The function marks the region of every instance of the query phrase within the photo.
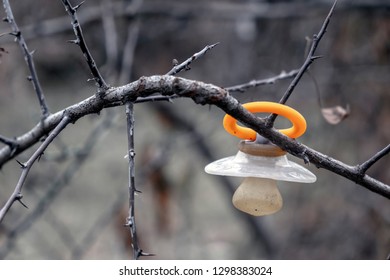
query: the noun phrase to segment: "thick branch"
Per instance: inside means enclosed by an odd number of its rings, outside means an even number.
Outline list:
[[[285,136],[274,129],[267,127],[265,122],[243,108],[239,102],[224,89],[214,85],[172,76],[153,76],[149,77],[142,77],[138,80],[124,86],[108,89],[103,99],[94,95],[79,103],[72,105],[66,109],[74,121],[88,114],[96,113],[100,112],[103,108],[112,106],[113,103],[117,106],[122,105],[129,101],[135,101],[137,98],[149,96],[155,93],[159,92],[167,96],[175,95],[192,98],[196,104],[208,104],[215,105],[247,126],[253,129],[261,135],[266,138],[289,153],[311,163],[320,168],[324,168],[332,172],[340,175],[390,199],[390,186],[376,180],[367,175],[361,176],[361,173],[353,166],[348,165],[312,149],[296,141]],[[46,119],[42,124],[40,123],[26,134],[16,138],[15,140],[19,145],[19,152],[26,149],[39,141],[41,137],[59,123],[62,117],[63,111],[59,111]],[[8,146],[0,149],[0,166],[10,159],[10,150]]]
[[[4,8],[7,16],[6,21],[11,25],[12,31],[12,35],[14,35],[19,44],[30,72],[29,80],[31,80],[39,102],[43,118],[46,118],[49,114],[49,110],[39,81],[34,62],[32,56],[34,52],[30,52],[28,48],[24,38],[14,18],[12,10],[8,0],[3,0]]]

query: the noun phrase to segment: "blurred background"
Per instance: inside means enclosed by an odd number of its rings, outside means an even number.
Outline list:
[[[224,113],[216,107],[195,105],[190,99],[176,99],[171,102],[138,103],[135,107],[136,184],[141,193],[136,196],[136,221],[141,247],[144,251],[156,254],[153,259],[386,259],[390,252],[390,205],[389,200],[328,171],[305,165],[319,178],[315,184],[279,183],[284,200],[283,210],[275,214],[263,217],[251,217],[235,209],[230,200],[241,179],[207,175],[203,167],[210,162],[236,153],[239,140],[225,132],[221,124]],[[79,10],[79,17],[87,43],[107,82],[114,86],[125,84],[144,76],[167,73],[172,67],[172,59],[181,62],[210,44],[221,42],[179,76],[227,87],[273,76],[299,68],[303,63],[310,38],[318,32],[332,4],[328,0],[274,1],[189,1],[169,0],[119,1],[85,1]],[[127,145],[125,107],[106,109],[99,115],[87,116],[67,128],[54,142],[31,170],[23,192],[27,209],[16,202],[0,226],[0,259],[127,259],[132,257],[130,232],[124,226],[128,212]],[[390,143],[390,3],[385,0],[340,0],[317,52],[322,58],[314,62],[287,103],[307,117],[308,131],[298,140],[310,147],[351,165],[361,163]],[[80,49],[66,41],[74,39],[70,19],[60,1],[11,1],[15,17],[34,57],[40,80],[51,112],[55,112],[93,95],[96,90]],[[40,109],[30,82],[26,78],[29,74],[19,47],[9,34],[0,37],[0,134],[10,138],[21,135],[40,121]],[[286,79],[233,95],[242,102],[265,100],[278,102],[292,79]],[[20,175],[19,165],[13,160],[0,167],[0,202],[2,206],[12,192]],[[367,172],[386,184],[390,183],[390,157],[386,156]],[[323,117],[321,108],[340,106],[349,110],[349,116],[337,124],[331,124]],[[17,156],[18,161],[26,161],[37,146]],[[0,26],[0,34],[10,32],[10,26],[4,21]],[[302,160],[289,156],[291,160],[304,164]],[[279,121],[275,127],[289,125]]]

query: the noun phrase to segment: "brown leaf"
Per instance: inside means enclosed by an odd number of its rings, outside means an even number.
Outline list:
[[[338,124],[342,121],[349,116],[350,112],[349,104],[348,106],[347,104],[346,108],[344,108],[340,106],[337,106],[325,108],[320,109],[323,116],[327,122],[334,125]]]

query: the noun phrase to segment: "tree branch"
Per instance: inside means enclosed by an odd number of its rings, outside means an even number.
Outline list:
[[[281,104],[285,104],[288,99],[301,79],[303,75],[314,61],[316,59],[320,58],[319,56],[315,56],[315,52],[317,48],[319,43],[326,31],[335,7],[337,3],[337,0],[335,0],[333,5],[324,21],[318,34],[314,34],[311,47],[305,61],[299,70],[297,74],[290,84],[280,101]],[[277,114],[271,114],[267,119],[267,126],[272,127],[277,117]]]
[[[363,176],[369,168],[373,165],[383,157],[390,153],[390,144],[383,149],[377,153],[372,157],[363,163],[357,166],[357,168],[361,174]]]
[[[26,163],[20,163],[22,168],[22,172],[18,182],[12,194],[4,206],[0,211],[0,224],[8,211],[11,207],[15,201],[19,201],[23,204],[21,201],[22,197],[22,189],[25,182],[28,174],[35,161],[41,157],[43,153],[49,145],[67,125],[71,122],[71,118],[65,114],[62,119],[45,140],[29,159]]]
[[[78,18],[77,13],[77,9],[85,2],[81,2],[78,6],[73,7],[68,0],[62,0],[63,6],[64,4],[65,9],[72,18],[72,24],[74,32],[76,36],[76,40],[70,41],[71,42],[77,44],[80,48],[86,60],[95,81],[100,91],[104,91],[109,87],[104,80],[98,69],[94,60],[89,50],[85,41],[84,37]]]
[[[257,117],[242,107],[238,100],[233,97],[224,89],[214,85],[172,76],[158,76],[142,77],[138,80],[123,86],[112,88],[106,91],[103,99],[94,95],[84,100],[65,109],[67,113],[71,115],[73,122],[86,115],[97,113],[106,107],[110,107],[113,103],[117,106],[122,105],[129,101],[136,101],[137,98],[149,96],[159,92],[167,96],[176,95],[193,99],[195,103],[204,105],[206,104],[215,105],[248,127],[253,129],[258,133],[286,151],[291,154],[306,161],[310,162],[319,168],[323,168],[340,175],[364,187],[385,197],[390,198],[390,186],[374,179],[367,175],[362,176],[355,166],[351,166],[337,160],[314,150],[280,133],[275,129],[267,127],[265,121]],[[30,131],[14,140],[19,144],[19,148],[17,152],[24,150],[36,143],[44,135],[60,122],[63,110],[49,116],[42,124],[40,123]],[[0,149],[0,164],[3,164],[10,159],[10,151],[8,146]]]
[[[34,90],[35,91],[40,105],[41,111],[43,118],[46,118],[49,114],[49,110],[39,81],[34,62],[32,56],[34,52],[30,52],[28,48],[24,38],[15,20],[10,4],[8,0],[3,0],[4,8],[7,16],[6,21],[11,25],[12,31],[11,35],[14,35],[19,44],[30,72],[30,76],[28,78],[32,83]]]
[[[139,246],[136,228],[135,213],[135,193],[140,191],[136,190],[135,181],[135,154],[136,156],[134,145],[134,105],[132,102],[128,102],[125,106],[126,106],[127,127],[128,151],[128,168],[129,184],[128,188],[129,192],[129,212],[126,224],[124,225],[129,227],[132,239],[133,257],[135,260],[142,256],[151,256],[152,254],[145,253]]]
[[[218,42],[211,45],[208,45],[200,51],[194,54],[189,58],[183,62],[177,65],[173,65],[175,66],[165,75],[175,75],[180,72],[184,70],[186,71],[190,70],[190,69],[189,65],[194,61],[206,54],[206,52],[210,50],[219,44],[219,42]]]
[[[294,69],[296,70],[292,70],[287,73],[283,70],[279,75],[265,79],[257,80],[253,80],[247,83],[242,84],[228,87],[226,88],[230,93],[235,92],[244,92],[250,88],[251,88],[263,85],[273,84],[278,81],[281,80],[296,77],[299,71],[299,69]]]

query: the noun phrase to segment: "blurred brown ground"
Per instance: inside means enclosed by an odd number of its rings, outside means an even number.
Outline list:
[[[328,171],[307,167],[319,177],[315,184],[279,183],[284,200],[284,208],[276,214],[250,220],[231,205],[231,191],[218,177],[205,174],[203,168],[210,161],[236,153],[238,140],[226,133],[221,126],[223,112],[214,107],[196,105],[190,100],[176,100],[172,103],[136,104],[136,182],[142,193],[136,197],[136,221],[142,249],[154,253],[157,259],[384,259],[390,252],[390,205],[388,200]],[[124,107],[105,110],[100,116],[88,116],[66,129],[32,169],[23,192],[29,210],[15,203],[0,228],[0,257],[6,259],[125,259],[130,257],[130,235],[123,226],[127,213],[127,193],[126,128]],[[227,87],[256,79],[267,78],[300,67],[304,59],[306,39],[318,31],[331,5],[331,1],[297,1],[296,6],[286,1],[145,1],[141,6],[140,26],[131,81],[141,76],[166,73],[172,66],[172,58],[182,61],[209,44],[220,42],[218,46],[190,66],[191,70],[178,75]],[[386,1],[376,1],[377,5],[357,6],[351,1],[341,1],[316,54],[323,55],[310,69],[311,76],[315,77],[324,106],[350,105],[351,115],[337,126],[328,124],[321,115],[316,88],[312,78],[306,74],[287,103],[302,113],[308,121],[308,132],[299,140],[310,147],[349,164],[359,164],[390,143],[390,10]],[[34,59],[52,113],[94,94],[96,88],[88,82],[89,72],[79,49],[65,40],[73,39],[72,29],[44,37],[38,29],[27,28],[46,20],[67,16],[60,1],[10,1],[22,33],[26,26],[29,49],[35,50]],[[9,137],[23,134],[39,121],[39,107],[30,83],[26,79],[28,72],[18,47],[7,35],[0,38],[0,46],[6,49],[0,56],[0,134]],[[109,68],[101,18],[84,23],[80,17],[86,40],[99,66],[109,83],[116,85],[113,72]],[[74,163],[75,151],[82,147],[91,131],[104,120],[113,119],[113,124],[103,130],[89,156],[68,181],[52,186]],[[291,80],[287,80],[234,95],[241,101],[265,100],[278,101]],[[21,171],[15,161],[10,161],[0,171],[0,201],[2,206],[11,193]],[[369,170],[369,174],[385,183],[390,184],[390,157],[386,156]],[[129,21],[117,16],[118,48],[122,54]],[[87,1],[80,9],[80,13],[103,4],[109,5],[110,1]],[[33,149],[18,156],[19,161],[27,160]],[[0,23],[0,33],[9,31],[8,23]],[[40,205],[47,205],[45,210],[34,212]],[[234,186],[241,180],[228,178]],[[260,7],[270,7],[269,12],[261,12]],[[204,148],[210,152],[210,158],[205,157]],[[45,199],[49,190],[55,194]],[[120,59],[113,65],[119,67]],[[302,164],[302,160],[290,158]]]

